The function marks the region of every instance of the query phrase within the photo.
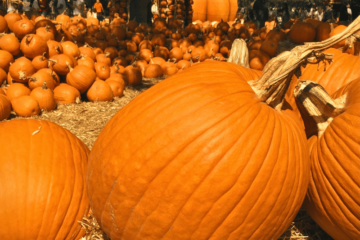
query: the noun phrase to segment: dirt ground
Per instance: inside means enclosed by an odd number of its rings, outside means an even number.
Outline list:
[[[98,135],[109,120],[123,107],[138,95],[155,84],[163,80],[164,78],[159,79],[143,79],[143,85],[136,87],[129,87],[125,89],[123,97],[114,99],[112,102],[83,102],[79,104],[59,105],[55,111],[49,112],[43,112],[40,116],[32,117],[35,118],[47,120],[58,124],[67,129],[79,138],[91,149]],[[301,240],[305,239],[312,240],[332,240],[310,217],[304,210],[300,210],[290,227],[288,229],[278,240],[285,240],[289,239],[294,240]],[[85,240],[99,239],[88,236]],[[17,118],[13,113],[9,119]]]

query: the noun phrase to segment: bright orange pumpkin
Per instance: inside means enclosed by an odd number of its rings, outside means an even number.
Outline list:
[[[233,21],[235,18],[237,11],[238,7],[237,0],[195,0],[193,6],[193,21],[198,20],[202,21],[203,22],[207,20],[210,21],[218,21],[220,22],[222,20],[226,22],[229,21]]]
[[[5,239],[24,239],[33,240],[38,239],[71,240],[79,239],[85,234],[78,222],[89,212],[89,203],[85,183],[85,176],[89,151],[87,147],[74,135],[67,130],[51,122],[38,119],[19,119],[0,123],[1,136],[0,141],[1,150],[0,161],[0,180],[1,184],[0,199],[1,206],[0,210],[1,218],[0,238]],[[21,143],[21,150],[18,149]]]
[[[257,72],[231,63],[208,61],[194,66],[157,84],[137,97],[113,117],[101,132],[92,150],[89,160],[87,182],[91,206],[101,227],[112,240],[123,239],[258,239],[277,239],[290,224],[298,211],[305,196],[309,180],[310,166],[305,135],[301,128],[300,120],[290,111],[277,111],[260,100],[246,81],[257,78]]]

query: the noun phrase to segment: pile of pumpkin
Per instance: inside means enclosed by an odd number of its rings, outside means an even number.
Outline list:
[[[258,30],[255,27],[250,39],[247,44],[250,52],[250,67],[261,71],[269,60],[277,55],[278,45],[285,40],[290,40],[295,44],[303,44],[307,42],[321,42],[345,30],[346,26],[340,24],[323,22],[312,19],[306,19],[305,21],[301,21],[298,19],[292,19],[283,25],[283,28],[277,27],[274,20],[267,21],[262,29]],[[350,54],[357,55],[359,54],[360,45],[359,41],[350,43],[347,47],[345,40],[333,46],[333,48],[339,49]]]
[[[110,21],[111,20],[115,18],[116,19],[122,18],[121,19],[126,22],[128,20],[127,7],[127,0],[120,0],[119,2],[115,3],[115,5],[110,7],[109,12]]]
[[[193,10],[192,8],[193,0],[189,0],[189,4],[187,9],[185,3],[186,0],[161,0],[159,3],[159,12],[160,16],[156,14],[153,14],[154,19],[158,18],[159,17],[164,18],[168,18],[170,19],[175,18],[179,20],[185,20],[185,16],[187,21],[188,22],[192,22]],[[155,4],[155,1],[152,1],[153,4]]]

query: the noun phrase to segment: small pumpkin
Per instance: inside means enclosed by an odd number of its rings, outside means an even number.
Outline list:
[[[88,67],[83,65],[79,65],[74,68],[73,68],[69,65],[70,72],[66,75],[66,82],[70,85],[74,87],[79,90],[80,93],[84,93],[88,90],[95,80],[96,76],[97,76],[94,70]]]
[[[19,83],[12,83],[7,89],[7,90],[6,94],[9,100],[11,101],[17,98],[24,96],[29,96],[31,91],[30,89],[23,84]]]
[[[32,97],[30,96],[23,96],[16,98],[11,101],[12,108],[17,115],[21,117],[29,117],[37,115],[39,115],[41,110],[40,109],[38,102]]]
[[[60,43],[56,41],[52,40],[49,40],[46,42],[48,47],[48,52],[46,53],[46,57],[49,58],[53,57],[54,55],[61,54],[63,53],[63,49]]]
[[[48,68],[49,63],[47,58],[45,57],[46,53],[44,53],[43,56],[38,56],[33,59],[32,62],[33,67],[37,70],[37,71],[41,69]]]
[[[29,79],[36,71],[36,70],[31,61],[25,57],[21,57],[21,58],[16,59],[16,61],[11,65],[9,69],[9,73],[12,79],[17,82],[23,83],[27,83]]]
[[[40,36],[33,34],[27,34],[22,40],[20,46],[20,48],[24,55],[25,56],[31,59],[35,58],[35,57],[43,54],[43,53],[48,51],[48,46],[44,39],[43,40]]]
[[[107,79],[105,82],[109,85],[113,93],[113,97],[121,97],[123,96],[123,92],[125,87],[125,83],[120,83],[122,82],[110,79]]]
[[[96,101],[112,101],[114,96],[113,97],[113,93],[112,89],[109,84],[104,81],[98,80],[96,80],[91,86],[87,92],[87,98],[91,101],[95,102]]]
[[[141,70],[139,68],[131,66],[127,66],[125,69],[124,75],[129,85],[135,86],[137,85],[141,85],[142,83],[142,77]]]
[[[3,33],[8,31],[8,25],[4,17],[2,16],[0,16],[0,32]]]
[[[176,59],[176,61],[182,60],[183,58],[183,52],[181,48],[176,47],[176,48],[171,49],[170,53],[169,54],[169,58],[172,59]]]
[[[96,62],[99,63],[103,63],[107,65],[107,66],[111,66],[111,62],[110,53],[103,53],[105,54],[100,54],[96,55]]]
[[[36,29],[36,35],[38,35],[43,38],[46,42],[50,40],[55,40],[55,37],[52,31],[50,31],[50,27],[48,25],[45,27],[41,27]]]
[[[108,65],[104,63],[95,63],[95,69],[97,77],[98,77],[103,80],[107,80],[105,79],[109,78],[110,74],[110,69],[109,65]]]
[[[42,87],[45,82],[47,83],[47,88],[54,90],[56,86],[57,86],[60,84],[58,79],[54,72],[51,72],[53,71],[49,69],[41,69],[38,71],[29,78],[29,80],[28,84],[30,89],[32,90],[38,87]],[[49,70],[51,71],[49,72],[48,70]]]
[[[54,89],[54,94],[55,102],[58,104],[65,104],[76,103],[80,101],[81,97],[79,90],[67,84],[63,83],[62,83]]]
[[[1,68],[0,69],[0,88],[2,86],[3,82],[7,79],[7,75],[5,71]]]
[[[251,68],[257,70],[263,70],[268,61],[270,61],[270,56],[266,53],[260,50],[253,50],[249,51],[249,57],[250,63],[249,61],[250,67]]]
[[[40,110],[42,110],[51,111],[55,109],[57,105],[55,101],[54,94],[52,90],[53,89],[48,88],[45,80],[43,84],[43,85],[32,90],[29,96],[33,98],[38,102]]]
[[[0,34],[0,49],[10,52],[11,54],[15,56],[19,54],[20,52],[20,44],[17,38],[12,34]]]
[[[70,71],[69,66],[71,66],[73,68],[77,65],[76,60],[70,56],[69,56],[65,54],[58,54],[49,59],[50,63],[50,68],[54,70],[57,74],[61,75],[65,75],[69,73]]]
[[[145,67],[144,76],[146,78],[156,78],[161,77],[163,76],[163,72],[161,66],[157,64],[149,64]]]
[[[84,46],[80,47],[79,48],[80,54],[86,57],[87,57],[91,58],[95,63],[96,57],[96,56],[93,50],[89,45],[85,44]]]
[[[14,23],[13,27],[13,31],[16,37],[20,39],[21,39],[28,34],[30,34],[34,32],[35,31],[35,27],[33,23],[28,19],[23,19]]]
[[[78,46],[74,43],[70,41],[65,41],[60,43],[63,49],[63,54],[65,54],[71,56],[75,58],[79,57],[80,53]]]
[[[9,71],[10,64],[14,62],[14,59],[12,54],[7,51],[3,50],[0,50],[0,68],[7,72]]]
[[[150,60],[150,59],[154,57],[154,56],[151,50],[147,49],[144,49],[140,50],[138,58],[140,60],[144,60],[148,63]]]
[[[92,58],[82,55],[79,56],[81,57],[77,60],[78,64],[79,65],[83,65],[89,67],[91,69],[95,69],[95,63],[92,59]]]

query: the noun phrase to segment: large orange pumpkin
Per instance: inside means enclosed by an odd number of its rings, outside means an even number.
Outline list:
[[[238,7],[238,5],[237,0],[195,0],[193,6],[193,21],[198,20],[202,21],[203,22],[207,20],[210,21],[221,21],[221,19],[226,22],[228,21],[232,21],[235,19]]]
[[[42,239],[67,240],[79,240],[84,234],[78,222],[89,212],[89,205],[85,183],[85,175],[89,150],[83,143],[70,132],[55,124],[48,121],[36,119],[22,119],[0,123],[1,136],[0,141],[1,150],[0,161],[0,216],[0,225],[0,238],[5,239],[25,239],[29,240]]]
[[[318,83],[324,87],[329,94],[332,94],[346,84],[355,79],[360,77],[360,57],[340,52],[342,51],[332,48],[323,51],[323,53],[328,54],[333,54],[333,60],[331,64],[327,62],[322,61],[318,64],[309,64],[304,68],[302,70],[301,80],[310,80]]]
[[[306,101],[307,105],[311,101],[316,102],[315,107],[310,105],[309,112],[317,122],[320,130],[318,134],[309,139],[311,163],[311,179],[307,196],[304,205],[309,214],[319,225],[323,229],[336,240],[349,240],[360,239],[360,131],[360,77],[334,93],[331,100],[323,104],[319,104],[320,100],[313,101],[309,95]],[[303,88],[312,91],[320,89],[319,86],[314,84],[305,82]],[[324,99],[327,94],[324,91],[320,96]],[[301,102],[304,102],[304,96],[299,95]],[[311,112],[315,108],[319,109],[318,113]],[[335,104],[342,106],[335,106],[338,108],[329,108]],[[333,99],[340,99],[340,101],[333,101]]]
[[[305,135],[301,129],[301,123],[291,111],[277,111],[261,101],[254,92],[246,80],[258,78],[257,72],[231,63],[208,61],[194,66],[159,83],[140,95],[115,115],[101,132],[92,150],[89,160],[87,182],[91,207],[101,227],[112,240],[123,239],[169,239],[173,240],[194,239],[277,239],[291,223],[304,199],[308,184],[310,169]]]

